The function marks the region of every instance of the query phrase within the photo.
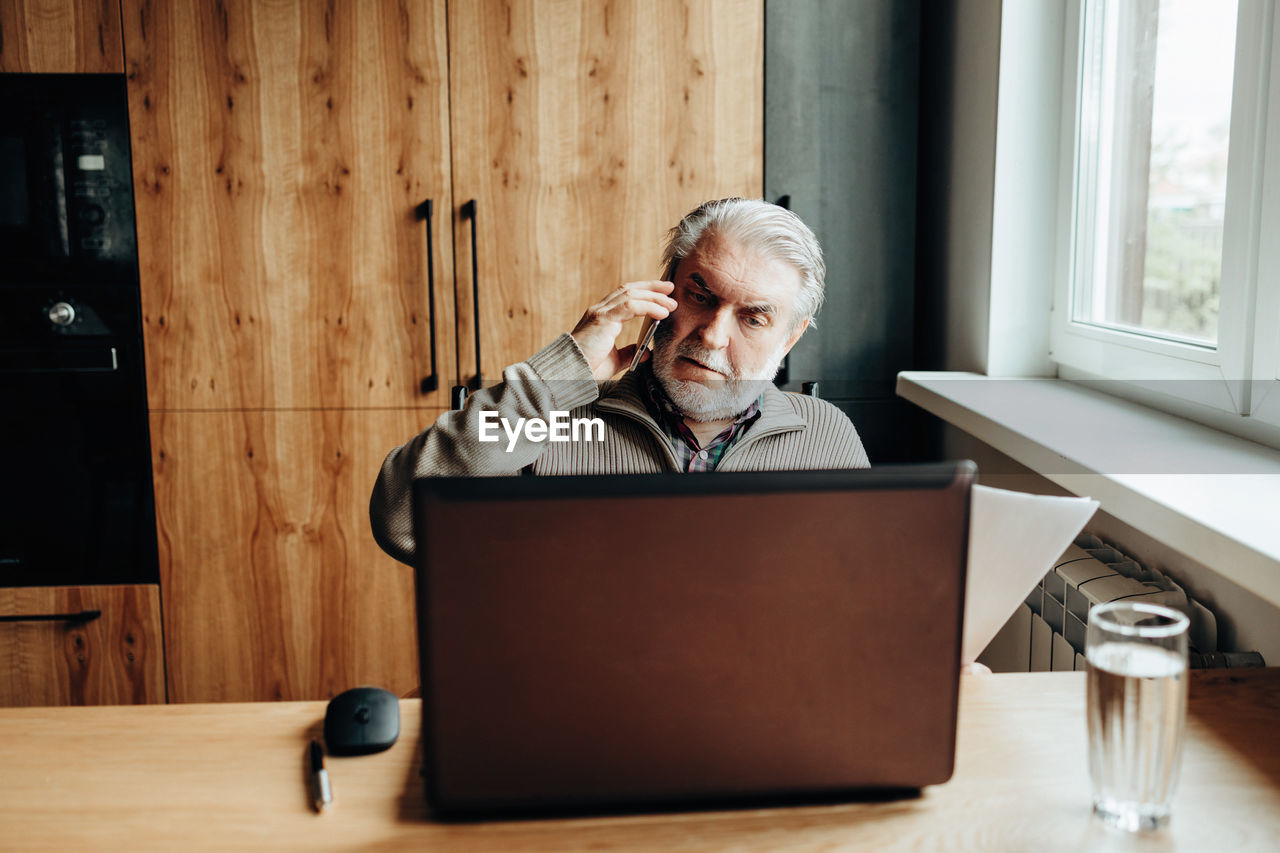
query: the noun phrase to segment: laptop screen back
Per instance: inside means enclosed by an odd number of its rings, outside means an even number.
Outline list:
[[[953,761],[971,463],[864,471],[552,478],[428,479],[414,487],[427,798],[441,812],[564,808],[787,796],[888,788],[915,788],[949,779]]]

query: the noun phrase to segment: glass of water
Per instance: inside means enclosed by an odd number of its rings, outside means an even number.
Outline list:
[[[1096,606],[1089,611],[1086,656],[1088,660],[1087,705],[1090,772],[1094,813],[1107,824],[1129,831],[1157,830],[1167,824],[1180,765],[1187,702],[1188,634],[1189,619],[1181,612],[1161,605],[1119,601]]]

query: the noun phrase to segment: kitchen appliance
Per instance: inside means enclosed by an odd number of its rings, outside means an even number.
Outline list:
[[[0,74],[0,328],[0,586],[158,582],[158,567],[149,446],[125,77],[121,75]]]

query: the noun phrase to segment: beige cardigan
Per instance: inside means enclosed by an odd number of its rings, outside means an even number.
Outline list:
[[[472,394],[463,409],[442,414],[434,425],[387,455],[371,496],[370,515],[374,537],[386,552],[405,563],[412,563],[415,549],[410,501],[414,478],[432,476],[510,476],[527,470],[536,475],[651,473],[677,470],[674,448],[645,406],[637,378],[630,372],[617,381],[597,383],[574,339],[566,333],[526,361],[505,369],[502,383]],[[820,399],[781,391],[769,385],[764,394],[762,413],[718,463],[717,471],[789,470],[869,467],[869,461],[854,426],[838,408]],[[603,441],[531,441],[522,435],[511,448],[502,427],[497,428],[498,442],[479,442],[482,412],[494,411],[514,425],[520,417],[549,419],[551,411],[568,411],[570,418],[600,418],[604,423]]]

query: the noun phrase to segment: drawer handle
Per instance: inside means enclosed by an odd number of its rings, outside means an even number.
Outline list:
[[[433,218],[433,199],[427,199],[414,210],[418,219],[424,219],[426,223],[426,234],[428,281],[430,373],[421,380],[420,387],[423,394],[434,392],[438,387],[437,361],[436,324],[434,296]]]
[[[8,623],[19,622],[66,622],[73,625],[86,623],[95,620],[101,616],[101,610],[84,610],[78,613],[19,615],[0,615],[0,622]]]

